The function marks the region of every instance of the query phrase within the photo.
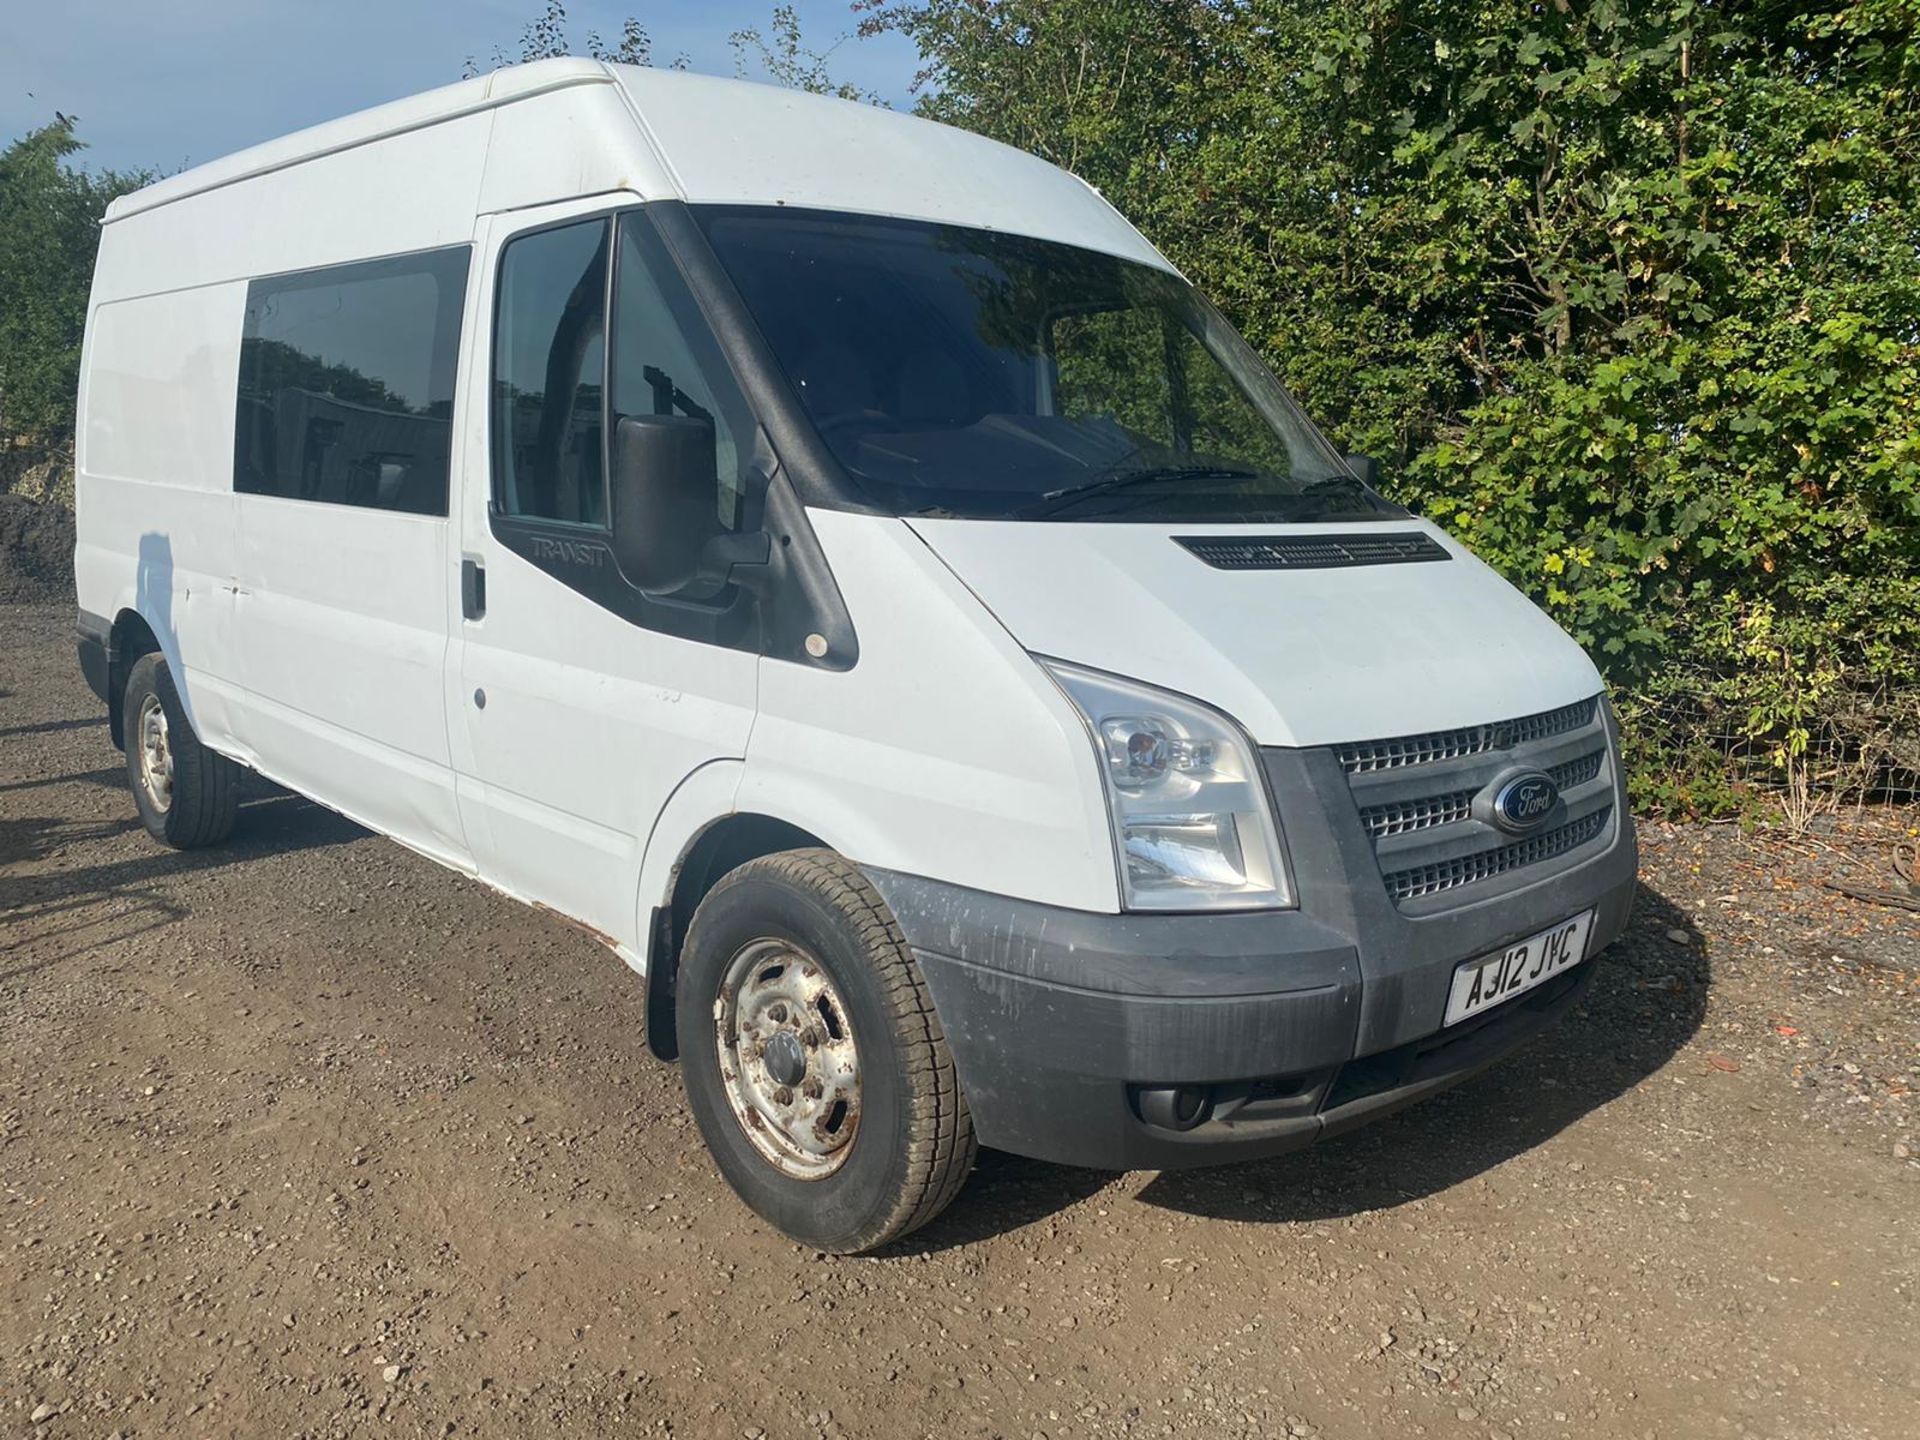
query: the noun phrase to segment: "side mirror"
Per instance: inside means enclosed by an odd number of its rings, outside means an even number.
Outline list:
[[[646,415],[621,417],[615,429],[611,451],[610,493],[613,549],[621,571],[629,583],[647,594],[670,594],[684,589],[700,575],[706,546],[722,533],[716,511],[716,447],[714,426],[709,418],[672,415]]]
[[[1378,463],[1373,457],[1350,453],[1343,456],[1343,460],[1351,472],[1370,488],[1377,489],[1379,468]]]

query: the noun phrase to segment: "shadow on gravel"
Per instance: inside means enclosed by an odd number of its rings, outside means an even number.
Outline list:
[[[66,784],[93,784],[112,788],[124,786],[126,782],[126,770],[122,764],[73,774],[54,775],[0,784],[0,793],[8,793]]]
[[[1046,1219],[1097,1193],[1115,1179],[1114,1173],[1045,1163],[999,1151],[981,1150],[975,1170],[952,1205],[933,1221],[881,1252],[890,1255],[931,1254],[992,1239]]]
[[[171,924],[188,913],[184,907],[151,887],[155,882],[200,871],[244,866],[259,859],[347,843],[370,833],[349,820],[299,797],[280,791],[245,801],[231,842],[199,851],[174,851],[139,835],[136,852],[119,858],[27,875],[0,874],[0,911],[20,937],[0,945],[0,984],[42,970],[88,950]],[[75,845],[114,839],[141,830],[132,814],[113,821],[74,822],[42,817],[0,819],[0,866],[47,859]],[[5,968],[5,959],[33,946],[32,960]],[[56,953],[41,953],[51,941]]]
[[[31,723],[0,729],[0,738],[5,738],[24,735],[60,732],[106,725],[107,721],[104,715],[79,718],[71,718]]]
[[[1643,884],[1629,929],[1598,958],[1599,971],[1585,1001],[1555,1028],[1460,1087],[1364,1128],[1286,1157],[1198,1170],[1161,1173],[1139,1192],[1137,1201],[1187,1214],[1255,1223],[1311,1222],[1391,1208],[1465,1182],[1540,1144],[1638,1084],[1665,1064],[1702,1024],[1711,976],[1701,937],[1688,914]],[[898,1247],[902,1253],[942,1250],[1021,1228],[1091,1196],[1114,1177],[983,1152],[979,1169],[956,1206]]]

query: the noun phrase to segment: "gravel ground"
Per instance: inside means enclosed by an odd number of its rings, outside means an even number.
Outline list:
[[[0,606],[0,1423],[17,1435],[664,1435],[734,1437],[1591,1436],[1911,1437],[1920,1426],[1913,1078],[1920,1073],[1920,915],[1840,897],[1824,881],[1892,886],[1891,857],[1920,815],[1873,811],[1796,843],[1728,828],[1646,828],[1642,899],[1632,931],[1605,955],[1589,1004],[1549,1038],[1449,1095],[1297,1158],[1183,1175],[1099,1175],[988,1154],[949,1214],[883,1257],[835,1261],[774,1236],[730,1197],[698,1143],[674,1072],[644,1055],[640,989],[620,962],[582,937],[294,797],[253,799],[229,848],[184,856],[157,849],[138,828],[99,710],[75,672],[69,609]]]

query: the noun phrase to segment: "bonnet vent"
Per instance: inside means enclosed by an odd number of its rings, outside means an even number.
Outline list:
[[[1449,552],[1422,532],[1379,533],[1174,537],[1178,543],[1212,567],[1229,570],[1317,569],[1449,560]]]

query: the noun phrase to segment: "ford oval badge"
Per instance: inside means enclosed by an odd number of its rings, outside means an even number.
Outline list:
[[[1505,780],[1494,796],[1491,808],[1493,819],[1499,827],[1515,834],[1523,834],[1538,828],[1554,812],[1559,800],[1559,790],[1552,778],[1543,771],[1523,771]]]

